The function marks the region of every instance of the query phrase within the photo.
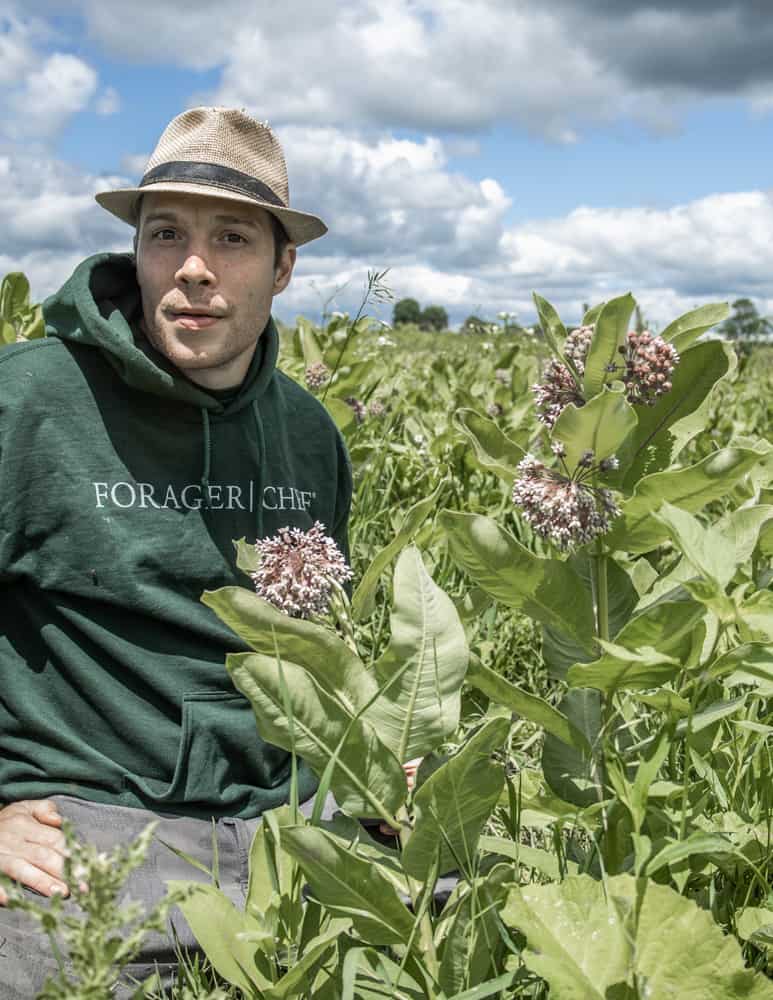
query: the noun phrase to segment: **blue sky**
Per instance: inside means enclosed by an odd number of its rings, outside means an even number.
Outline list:
[[[233,104],[270,121],[286,148],[293,204],[322,215],[331,234],[302,250],[294,282],[275,307],[282,319],[318,310],[320,298],[345,284],[334,305],[354,309],[368,267],[389,268],[394,293],[444,305],[457,323],[475,307],[492,317],[504,309],[531,320],[530,292],[536,287],[572,317],[583,303],[632,289],[656,327],[678,311],[714,299],[751,295],[765,314],[773,311],[773,277],[769,249],[773,216],[771,189],[773,89],[773,12],[751,14],[746,2],[559,0],[547,7],[532,0],[357,0],[341,6],[329,0],[291,0],[283,7],[229,0],[220,4],[139,1],[131,13],[112,1],[0,0],[0,91],[9,115],[0,130],[0,161],[6,182],[0,201],[0,270],[25,269],[39,298],[52,292],[81,258],[94,251],[127,249],[132,233],[93,204],[94,191],[135,182],[167,121],[196,103]]]

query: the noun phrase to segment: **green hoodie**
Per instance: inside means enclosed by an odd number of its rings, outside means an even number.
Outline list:
[[[346,528],[351,496],[351,471],[341,438],[320,402],[275,368],[279,338],[272,320],[262,333],[249,371],[237,394],[211,394],[186,379],[134,331],[141,310],[132,256],[102,254],[84,260],[61,290],[44,303],[48,338],[0,350],[0,801],[60,794],[184,815],[252,817],[289,799],[290,755],[260,739],[249,703],[233,687],[224,667],[226,653],[247,648],[199,599],[204,590],[252,582],[236,568],[233,539],[271,536],[284,525],[308,528],[319,520],[347,553]],[[311,795],[317,780],[301,766],[301,797]]]

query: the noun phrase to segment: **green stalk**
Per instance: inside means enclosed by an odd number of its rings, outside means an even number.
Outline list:
[[[592,557],[595,573],[595,591],[597,623],[597,636],[604,641],[609,641],[609,613],[608,594],[607,557],[603,550],[601,539],[597,539],[596,555]]]
[[[434,936],[429,907],[426,907],[420,919],[419,927],[420,939],[420,946],[430,974],[436,981],[439,973],[439,962],[434,942]],[[399,836],[402,851],[404,851],[412,833],[411,827],[406,807],[404,805],[397,813]],[[407,883],[414,913],[418,913],[419,898],[421,894],[421,884],[407,875]]]

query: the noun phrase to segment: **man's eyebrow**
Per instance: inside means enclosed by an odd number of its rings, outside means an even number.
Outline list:
[[[221,214],[214,217],[214,221],[220,224],[240,225],[255,229],[259,228],[256,222],[247,217]],[[151,212],[144,216],[143,221],[146,224],[162,221],[171,222],[180,222],[179,217],[174,211],[158,211]]]
[[[219,215],[215,216],[215,221],[225,224],[233,224],[246,226],[252,228],[259,228],[256,222],[248,217],[227,215]]]

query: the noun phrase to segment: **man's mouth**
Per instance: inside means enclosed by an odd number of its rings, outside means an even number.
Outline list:
[[[171,310],[169,314],[174,323],[187,329],[199,329],[211,326],[221,318],[219,315],[204,311],[187,310],[177,311]]]

